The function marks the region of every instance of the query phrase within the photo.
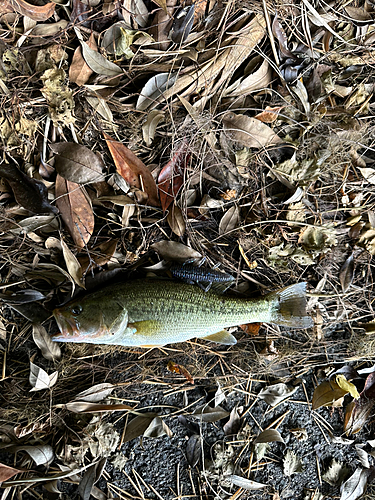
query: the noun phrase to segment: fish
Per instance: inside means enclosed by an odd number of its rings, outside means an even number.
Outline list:
[[[178,282],[153,279],[145,279],[114,284],[76,299],[60,307],[54,309],[53,313],[60,331],[52,336],[52,341],[117,345],[139,347],[155,347],[199,338],[227,345],[236,344],[236,339],[226,328],[254,322],[272,323],[293,328],[307,328],[312,326],[313,322],[306,312],[306,282],[298,283],[261,297],[252,299],[232,297],[217,294],[211,291],[205,291],[196,286]]]

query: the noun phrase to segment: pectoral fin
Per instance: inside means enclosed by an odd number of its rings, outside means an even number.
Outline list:
[[[158,334],[162,326],[160,322],[155,320],[145,320],[136,322],[128,323],[128,327],[135,329],[134,336],[138,335],[143,336],[150,337],[151,342],[153,337]]]
[[[235,337],[227,331],[226,330],[222,330],[220,331],[202,338],[206,340],[226,345],[233,345],[237,343],[237,341]]]

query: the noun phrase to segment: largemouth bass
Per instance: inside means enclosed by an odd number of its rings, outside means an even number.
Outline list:
[[[299,283],[259,298],[249,299],[227,297],[204,291],[198,287],[192,285],[170,281],[154,280],[137,280],[132,282],[115,284],[76,300],[54,310],[53,313],[61,333],[53,336],[53,340],[63,342],[74,342],[144,347],[159,346],[199,338],[224,344],[236,344],[236,339],[225,328],[253,322],[264,322],[287,326],[293,328],[306,328],[312,326],[312,320],[306,313],[306,283]]]

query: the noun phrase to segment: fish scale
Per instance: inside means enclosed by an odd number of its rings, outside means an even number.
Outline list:
[[[291,327],[304,328],[312,325],[312,321],[305,311],[306,302],[305,295],[306,283],[300,283],[256,299],[248,299],[220,296],[212,292],[206,292],[196,286],[172,281],[152,280],[137,280],[135,281],[115,284],[76,300],[54,310],[54,314],[61,333],[53,336],[53,340],[67,342],[80,342],[134,346],[153,346],[185,341],[196,337],[227,344],[234,344],[236,340],[225,328],[251,322],[268,322]]]

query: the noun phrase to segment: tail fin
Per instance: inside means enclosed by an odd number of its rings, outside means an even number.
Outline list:
[[[287,326],[291,328],[307,328],[313,326],[313,321],[311,317],[307,315],[306,308],[306,282],[302,282],[287,287],[272,294],[277,302],[277,308],[274,313],[271,322],[280,325]]]

